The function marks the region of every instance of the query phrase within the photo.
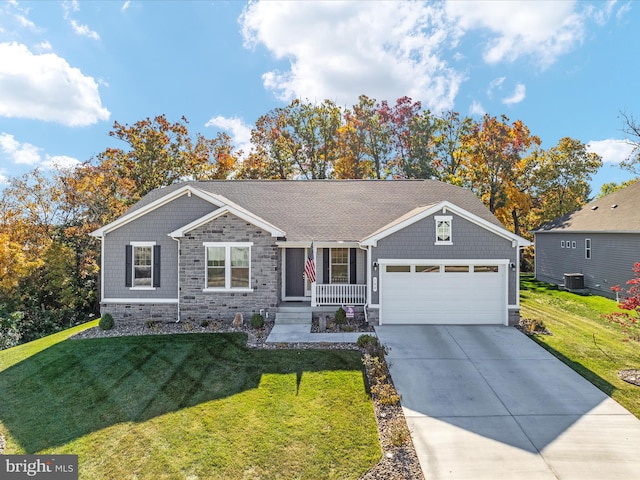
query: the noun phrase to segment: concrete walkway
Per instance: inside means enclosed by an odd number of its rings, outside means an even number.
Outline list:
[[[266,340],[267,343],[356,343],[358,338],[363,333],[355,332],[329,333],[311,333],[311,325],[307,324],[275,324]]]
[[[401,396],[404,411],[425,477],[429,480],[450,479],[525,479],[539,480],[552,479],[573,480],[640,479],[640,421],[608,396],[514,328],[494,326],[376,326],[379,340],[389,348],[388,360],[393,381]]]

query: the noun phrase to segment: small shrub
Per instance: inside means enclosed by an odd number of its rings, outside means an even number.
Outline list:
[[[335,315],[335,323],[339,325],[343,325],[347,323],[346,312],[343,307],[339,307],[336,312]]]
[[[341,328],[342,331],[345,332],[352,332],[355,330],[354,326],[350,325],[343,325]]]
[[[408,428],[403,418],[393,420],[389,426],[389,439],[392,445],[396,447],[400,447],[408,442],[410,437],[410,433]]]
[[[206,328],[209,326],[210,322],[207,320],[203,320],[200,325],[202,328]]]
[[[357,344],[360,348],[362,348],[366,349],[371,346],[375,346],[379,345],[379,341],[377,337],[373,335],[367,334],[363,334],[358,337]]]
[[[159,322],[157,321],[151,320],[147,320],[145,323],[146,327],[155,332],[157,332],[159,329]]]
[[[400,396],[393,385],[389,383],[380,383],[371,387],[371,392],[376,395],[380,404],[385,405],[397,405],[400,401]]]
[[[184,332],[189,332],[193,330],[193,324],[190,322],[185,322],[182,327]]]
[[[521,325],[525,330],[526,332],[531,334],[539,332],[547,332],[546,326],[543,321],[534,319],[523,318],[521,321]]]
[[[257,313],[254,313],[251,318],[250,321],[252,328],[257,329],[262,328],[264,325],[264,318],[261,314]]]
[[[99,322],[99,327],[100,329],[105,331],[113,329],[115,325],[115,322],[111,314],[107,313],[105,313],[101,318]]]
[[[369,354],[365,354],[363,360],[362,360],[370,375],[374,383],[382,383],[386,381],[387,377],[387,368],[386,363],[377,356],[373,356]]]

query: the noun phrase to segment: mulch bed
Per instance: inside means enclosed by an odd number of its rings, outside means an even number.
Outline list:
[[[321,331],[318,318],[312,319],[311,333],[331,333],[354,332],[371,333],[375,331],[373,326],[357,319],[347,319],[346,324],[338,324],[332,319],[326,320],[326,329]]]
[[[618,377],[624,381],[637,386],[640,386],[640,369],[630,369],[626,370],[622,370],[618,372]]]
[[[372,397],[378,432],[383,454],[381,459],[372,469],[362,476],[359,480],[425,480],[423,475],[414,446],[411,439],[401,405],[382,405],[376,398]],[[124,326],[120,325],[111,330],[103,331],[96,327],[84,331],[70,338],[79,339],[137,335],[192,333],[245,332],[248,336],[248,346],[252,348],[272,349],[343,349],[360,350],[364,356],[365,351],[353,343],[264,343],[273,327],[273,322],[266,322],[263,328],[255,330],[248,325],[235,328],[225,322],[213,321],[206,324],[187,322],[163,322],[155,321],[142,324]],[[348,331],[374,332],[373,327],[353,321],[347,327]],[[333,325],[331,330],[327,329],[327,333],[344,331],[344,325]],[[0,434],[0,454],[3,449],[3,439]],[[406,432],[406,436],[401,434],[402,442],[398,441],[399,432]],[[368,379],[371,384],[370,371],[366,371]],[[389,383],[392,383],[388,373]],[[317,319],[315,323],[317,329]]]

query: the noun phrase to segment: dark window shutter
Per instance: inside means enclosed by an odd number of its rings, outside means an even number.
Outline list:
[[[154,245],[153,250],[153,287],[160,287],[161,269],[161,254],[160,256],[161,246],[159,245]]]
[[[133,249],[131,245],[126,245],[125,248],[125,287],[132,287],[132,253]]]
[[[356,268],[356,248],[351,248],[349,253],[350,273],[350,284],[356,284],[356,275],[357,277]]]
[[[324,248],[323,251],[323,284],[327,284],[331,283],[330,278],[330,261],[329,248]]]

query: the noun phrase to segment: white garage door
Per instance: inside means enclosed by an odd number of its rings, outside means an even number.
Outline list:
[[[443,264],[422,261],[414,264],[391,264],[381,265],[380,293],[380,320],[382,324],[505,324],[507,319],[506,280],[507,266],[503,264],[474,264],[472,260],[467,264],[461,265],[457,262],[453,264]]]

